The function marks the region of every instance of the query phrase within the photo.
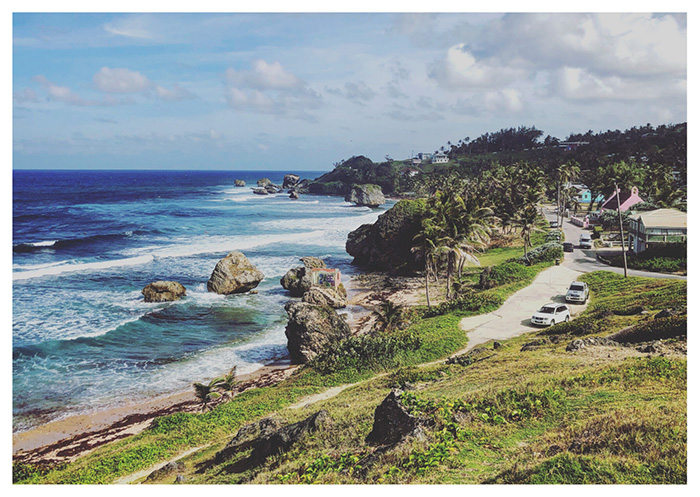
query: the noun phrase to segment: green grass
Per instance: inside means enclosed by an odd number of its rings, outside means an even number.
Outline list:
[[[539,331],[511,339],[476,362],[449,365],[442,362],[429,366],[420,365],[443,358],[466,345],[466,338],[457,325],[464,314],[490,311],[488,304],[473,311],[458,309],[414,322],[405,332],[420,338],[420,347],[394,348],[389,361],[369,364],[349,361],[328,375],[307,366],[276,386],[248,391],[206,413],[166,415],[141,434],[107,445],[65,467],[43,471],[17,466],[16,473],[23,483],[105,483],[165,460],[194,446],[209,446],[185,458],[187,483],[420,483],[685,483],[687,479],[687,361],[682,357],[649,357],[630,349],[615,348],[615,354],[566,353],[567,335],[579,336],[561,324],[550,329],[565,339],[522,353],[519,349]],[[579,333],[607,335],[652,319],[652,314],[617,315],[609,311],[643,305],[653,310],[686,304],[686,282],[622,277],[613,273],[597,272],[582,276],[591,288],[591,301],[583,316],[595,324]],[[327,409],[334,423],[299,442],[289,452],[268,458],[261,466],[238,473],[225,466],[205,466],[245,422],[272,415],[286,422],[296,422],[321,408]],[[363,441],[372,428],[375,409],[394,385],[410,388],[406,401],[410,408],[435,420],[424,439],[412,440],[390,451],[361,471],[357,466],[374,450]],[[334,397],[301,409],[286,408],[304,397],[331,386],[353,383]],[[498,301],[529,283],[529,278],[486,291]],[[156,483],[172,483],[172,475]]]

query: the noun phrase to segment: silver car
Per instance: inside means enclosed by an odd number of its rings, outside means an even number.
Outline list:
[[[567,291],[565,298],[567,302],[572,302],[585,303],[589,295],[589,290],[587,285],[585,282],[573,281]]]

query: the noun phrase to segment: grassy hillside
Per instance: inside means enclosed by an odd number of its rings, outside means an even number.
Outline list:
[[[580,338],[607,336],[623,329],[633,338],[638,329],[649,335],[669,328],[667,321],[675,319],[675,329],[680,335],[679,317],[653,320],[654,311],[686,303],[686,282],[627,278],[606,271],[583,276],[592,289],[591,303],[581,318],[505,342],[501,348],[489,349],[475,360],[419,366],[460,349],[467,341],[458,324],[464,309],[418,321],[400,334],[419,338],[419,346],[395,347],[379,361],[364,362],[361,355],[337,361],[333,372],[307,368],[276,386],[246,392],[203,414],[177,414],[161,418],[143,433],[102,448],[67,467],[41,472],[16,466],[16,479],[28,483],[106,483],[195,447],[203,447],[184,459],[186,483],[684,483],[687,479],[686,414],[687,373],[683,339],[666,339],[657,353],[638,352],[637,347],[591,346],[575,352],[566,352],[567,343]],[[263,464],[240,471],[235,463],[248,453],[221,464],[211,464],[214,456],[245,422],[270,415],[286,423],[297,422],[320,409],[327,409],[333,421],[330,427],[306,437],[286,453],[268,458]],[[406,389],[402,402],[414,411],[435,420],[423,440],[410,440],[372,459],[373,448],[363,442],[372,427],[374,410],[395,385]],[[289,406],[332,385],[353,384],[332,398],[295,410]],[[173,474],[155,482],[174,482]],[[377,342],[368,346],[386,347],[386,343]]]

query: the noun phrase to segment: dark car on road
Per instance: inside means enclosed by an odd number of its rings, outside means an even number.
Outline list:
[[[564,242],[563,245],[563,251],[566,252],[573,252],[574,250],[574,244],[571,242]]]

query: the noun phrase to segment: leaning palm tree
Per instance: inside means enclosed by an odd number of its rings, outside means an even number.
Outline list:
[[[192,384],[195,390],[195,395],[200,401],[202,405],[202,410],[204,410],[208,407],[210,402],[217,399],[222,396],[215,389],[222,380],[222,378],[215,378],[207,384],[200,383],[196,382]]]
[[[237,366],[233,366],[228,373],[219,379],[219,382],[214,385],[223,392],[225,396],[231,397],[235,388],[239,383],[236,378],[237,376]]]
[[[557,203],[559,211],[558,210],[557,221],[560,228],[563,224],[564,212],[564,206],[565,202],[563,202],[560,193],[566,184],[577,179],[580,173],[580,169],[578,165],[575,161],[568,161],[567,163],[562,165],[557,168],[557,176],[558,180],[557,187]],[[562,221],[558,221],[560,217]]]

